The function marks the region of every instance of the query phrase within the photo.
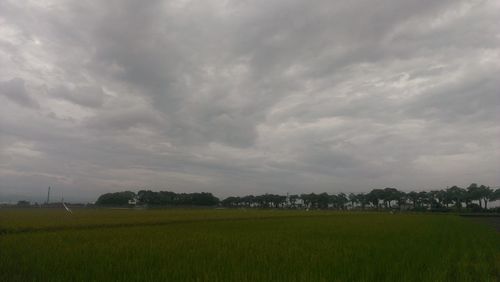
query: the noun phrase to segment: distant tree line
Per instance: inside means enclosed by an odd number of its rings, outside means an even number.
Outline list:
[[[178,193],[167,191],[162,191],[156,192],[148,190],[140,190],[137,194],[130,191],[111,193],[107,193],[100,196],[96,202],[96,205],[110,206],[114,206],[137,205],[135,204],[154,206],[214,206],[219,203],[219,199],[210,193],[203,192],[199,193]]]
[[[423,210],[435,209],[435,210],[458,209],[466,208],[475,211],[486,210],[488,207],[488,201],[500,200],[500,189],[494,190],[486,186],[473,183],[464,189],[456,186],[441,190],[423,191],[417,192],[413,191],[406,193],[395,188],[373,189],[368,193],[332,194],[322,193],[318,194],[312,193],[308,194],[281,196],[282,195],[267,194],[256,196],[250,195],[242,197],[229,197],[221,201],[221,205],[227,207],[242,207],[287,208],[338,209],[390,209]]]
[[[137,194],[130,191],[102,194],[95,204],[106,206],[141,205],[156,206],[212,206],[256,208],[293,208],[316,209],[388,209],[411,210],[442,210],[461,209],[465,208],[472,211],[488,210],[488,202],[500,199],[500,188],[495,190],[483,185],[473,183],[466,188],[455,186],[440,190],[403,192],[395,188],[374,189],[367,193],[334,194],[322,193],[314,193],[295,195],[278,195],[274,194],[250,195],[241,197],[235,196],[228,197],[221,201],[210,193],[178,193],[167,191],[156,192],[149,190],[141,190]]]

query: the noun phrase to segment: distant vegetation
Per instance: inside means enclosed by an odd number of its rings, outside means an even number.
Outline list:
[[[219,204],[219,199],[212,194],[203,192],[201,193],[178,193],[167,191],[154,192],[149,190],[141,190],[136,194],[130,191],[111,193],[107,193],[100,196],[96,202],[97,205],[120,206],[139,203],[141,204],[153,206],[213,206]]]
[[[489,201],[494,201],[500,199],[500,189],[494,190],[486,186],[473,183],[466,189],[455,186],[441,190],[437,190],[416,192],[414,191],[406,193],[395,188],[374,189],[368,193],[332,194],[323,193],[319,194],[312,193],[308,194],[294,195],[285,196],[268,194],[256,196],[251,195],[242,197],[230,197],[225,199],[221,202],[223,206],[232,207],[281,207],[325,209],[351,209],[355,208],[360,209],[395,209],[418,210],[439,209],[444,210],[452,208],[458,209],[467,208],[471,210],[480,210],[487,209]]]
[[[446,189],[416,192],[414,191],[406,193],[395,188],[374,189],[368,193],[333,194],[323,193],[317,194],[313,193],[297,195],[283,195],[267,194],[255,196],[251,195],[240,197],[234,196],[226,198],[221,201],[210,193],[177,193],[166,191],[155,192],[147,190],[141,190],[137,194],[131,191],[104,194],[99,197],[96,204],[106,206],[140,205],[159,206],[214,206],[219,205],[225,207],[266,208],[292,208],[315,209],[379,209],[418,210],[430,210],[445,211],[454,209],[459,210],[466,209],[470,211],[484,211],[488,209],[488,202],[500,199],[500,189],[493,190],[489,187],[473,183],[466,188],[462,188],[455,186]]]
[[[98,199],[96,203],[96,204],[103,205],[110,205],[115,206],[128,205],[130,200],[131,200],[136,197],[136,193],[129,191],[123,191],[125,192],[108,193],[101,195]]]

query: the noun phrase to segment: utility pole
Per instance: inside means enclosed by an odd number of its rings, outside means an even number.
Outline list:
[[[49,204],[50,198],[50,192],[51,188],[49,185],[48,190],[46,204]]]

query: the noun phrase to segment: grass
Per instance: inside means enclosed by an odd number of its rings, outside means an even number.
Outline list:
[[[498,281],[500,274],[500,238],[493,229],[468,219],[450,215],[362,213],[236,210],[77,210],[72,216],[56,210],[9,210],[0,213],[0,281]]]

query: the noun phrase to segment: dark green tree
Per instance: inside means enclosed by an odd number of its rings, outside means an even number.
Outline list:
[[[327,209],[330,201],[330,196],[325,192],[318,195],[317,196],[317,200],[318,208],[323,209]]]
[[[462,204],[465,200],[467,195],[467,191],[464,189],[457,186],[453,186],[450,188],[446,189],[447,194],[448,194],[450,199],[452,199],[455,204],[455,206],[457,209],[461,209],[462,205]]]
[[[363,193],[360,193],[355,196],[357,197],[359,204],[360,202],[361,208],[362,209],[364,210],[367,204],[368,206],[369,202],[367,195]]]
[[[407,194],[408,199],[411,201],[413,208],[414,209],[416,209],[418,202],[419,198],[419,194],[417,193],[418,192],[412,191]]]
[[[128,205],[128,202],[136,197],[136,193],[129,191],[123,191],[125,192],[108,193],[101,195],[96,202],[96,205],[117,206],[123,206]]]
[[[351,206],[353,209],[358,202],[359,204],[359,200],[356,194],[352,193],[351,192],[348,196],[348,198],[351,204]]]
[[[488,207],[488,201],[493,193],[493,190],[488,186],[480,185],[482,186],[478,187],[479,193],[479,202],[480,204],[482,199],[484,203],[484,209],[487,209]]]
[[[366,196],[367,196],[367,200],[374,206],[378,209],[380,206],[380,200],[383,200],[384,198],[384,190],[380,189],[373,189],[373,190],[369,192]]]

